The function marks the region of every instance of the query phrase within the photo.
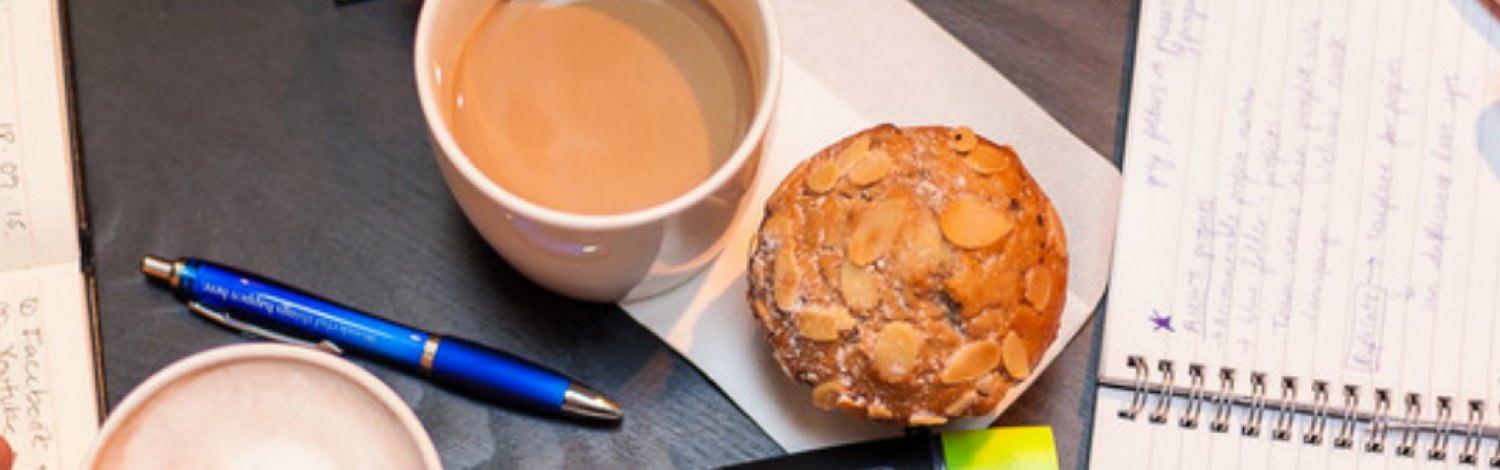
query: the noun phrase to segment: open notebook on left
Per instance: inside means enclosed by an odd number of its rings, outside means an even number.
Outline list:
[[[100,415],[96,330],[80,243],[80,200],[77,196],[76,164],[70,132],[59,6],[55,1],[0,0],[0,431],[16,454],[14,469],[79,468],[98,427]]]

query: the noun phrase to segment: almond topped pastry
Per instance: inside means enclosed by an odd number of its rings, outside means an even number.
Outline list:
[[[767,201],[764,220],[752,246],[749,269],[749,301],[779,364],[791,378],[810,386],[815,405],[877,420],[917,426],[945,424],[949,419],[983,415],[993,410],[1009,387],[1027,378],[1056,334],[1066,289],[1067,251],[1061,218],[1010,147],[995,144],[963,127],[900,128],[886,124],[866,130],[829,146],[798,166]]]

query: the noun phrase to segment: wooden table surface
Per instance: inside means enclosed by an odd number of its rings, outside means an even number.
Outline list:
[[[448,468],[706,468],[775,455],[782,451],[697,370],[613,305],[579,303],[545,292],[508,267],[469,226],[450,197],[435,166],[412,83],[410,47],[420,3],[414,0],[372,0],[339,7],[323,0],[67,0],[68,29],[100,315],[106,394],[111,407],[146,377],[172,361],[208,348],[245,341],[193,317],[165,291],[149,286],[135,269],[142,255],[199,256],[235,264],[419,327],[476,338],[565,371],[620,400],[630,414],[619,428],[586,427],[473,402],[378,365],[362,362],[414,408]],[[1132,2],[1121,0],[917,0],[920,7],[1028,93],[1065,126],[1103,155],[1112,155]],[[1090,322],[1001,423],[1052,425],[1064,469],[1083,466],[1092,404],[1096,322]]]

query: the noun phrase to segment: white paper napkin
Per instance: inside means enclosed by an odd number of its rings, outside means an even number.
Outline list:
[[[1034,102],[915,7],[902,0],[773,0],[784,47],[783,87],[765,151],[760,177],[747,214],[730,228],[734,241],[705,271],[682,286],[658,297],[621,305],[628,313],[692,361],[785,450],[794,451],[898,434],[900,430],[812,406],[809,389],[786,377],[775,363],[747,304],[745,275],[749,240],[759,223],[764,201],[780,180],[804,158],[854,132],[885,121],[900,125],[968,125],[991,140],[1012,145],[1058,208],[1066,230],[1070,253],[1068,295],[1058,337],[1043,357],[1040,371],[1050,363],[1093,312],[1106,283],[1117,211],[1120,175],[1107,161],[1057,123]],[[1008,407],[1038,374],[1008,393],[1000,408]],[[978,419],[952,424],[957,427],[981,427],[993,419]]]

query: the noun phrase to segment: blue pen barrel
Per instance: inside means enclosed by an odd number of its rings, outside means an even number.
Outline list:
[[[558,375],[531,365],[525,361],[502,352],[460,339],[448,337],[442,337],[433,360],[431,373],[434,380],[456,390],[484,400],[511,403],[546,410],[556,410],[562,405],[564,394],[570,384],[568,380]]]
[[[178,274],[178,294],[213,310],[226,312],[234,319],[314,343],[327,341],[346,353],[369,358],[417,373],[428,375],[437,383],[479,399],[555,412],[562,406],[570,381],[565,377],[503,352],[459,339],[435,335],[407,326],[377,318],[284,285],[200,260],[187,259]],[[430,370],[425,370],[424,354],[430,354]]]
[[[211,309],[229,313],[233,318],[285,334],[313,342],[326,341],[349,353],[379,360],[393,366],[417,370],[428,334],[416,329],[359,313],[355,310],[274,282],[198,260],[187,260],[179,276],[179,292]]]

